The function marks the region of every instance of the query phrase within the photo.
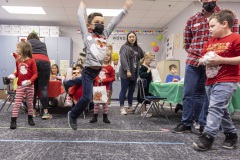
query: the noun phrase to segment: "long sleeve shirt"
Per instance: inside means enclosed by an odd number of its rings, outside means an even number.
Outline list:
[[[198,12],[197,14],[189,18],[185,27],[184,36],[184,47],[188,54],[186,61],[187,64],[197,67],[198,65],[198,61],[201,57],[201,55],[202,49],[205,43],[209,40],[211,36],[209,30],[209,24],[207,18],[205,17],[204,16],[203,12]],[[238,23],[238,19],[235,19],[234,26],[232,30],[233,32],[238,33],[239,29]],[[216,13],[221,11],[219,7],[215,7],[214,12]]]
[[[34,84],[35,79],[38,77],[38,73],[35,60],[32,58],[22,61],[20,59],[16,61],[16,72],[14,72],[14,74],[17,78],[18,76],[18,83],[17,81],[18,86],[22,86],[22,81],[26,80],[30,80],[32,85],[33,84]]]
[[[124,9],[115,17],[112,20],[103,31],[103,35],[97,35],[90,31],[88,31],[84,17],[85,13],[86,13],[85,8],[83,8],[80,6],[78,10],[78,20],[80,25],[80,29],[82,36],[82,37],[86,51],[86,53],[85,66],[89,67],[93,66],[101,67],[102,65],[103,60],[106,54],[107,45],[107,41],[106,40],[110,35],[118,23],[120,23],[120,22],[127,13],[127,11],[128,10]]]
[[[110,90],[110,83],[114,81],[115,81],[115,73],[113,67],[110,65],[106,65],[108,66],[102,66],[102,68],[99,74],[95,79],[94,82],[94,86],[106,86],[106,89],[109,90]],[[99,78],[100,79],[102,79],[102,82],[100,83],[98,83]]]

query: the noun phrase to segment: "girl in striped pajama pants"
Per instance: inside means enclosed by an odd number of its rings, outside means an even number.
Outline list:
[[[38,74],[35,60],[32,57],[32,48],[30,43],[28,42],[21,42],[17,43],[17,52],[20,57],[21,58],[16,59],[16,71],[15,73],[8,76],[9,79],[13,79],[17,77],[18,77],[18,83],[17,81],[18,86],[16,90],[15,101],[12,111],[11,123],[10,128],[15,130],[17,126],[16,123],[20,106],[21,106],[22,100],[24,93],[26,93],[26,101],[28,108],[28,123],[30,126],[34,126],[35,124],[33,121],[33,116],[32,118],[33,112],[33,106],[34,86],[34,81],[38,76]]]

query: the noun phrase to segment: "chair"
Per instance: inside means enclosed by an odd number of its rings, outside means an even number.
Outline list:
[[[157,112],[160,116],[160,112],[159,108],[160,109],[163,111],[164,115],[166,118],[169,124],[169,121],[165,111],[163,107],[163,104],[160,104],[159,101],[161,100],[165,100],[167,99],[159,96],[145,96],[144,88],[145,89],[147,85],[147,83],[146,79],[139,79],[138,82],[138,87],[140,90],[140,96],[143,100],[143,101],[140,108],[137,113],[141,110],[142,107],[145,102],[150,102],[150,105],[146,112],[146,113],[148,113],[150,109],[152,109],[156,111],[156,114]],[[141,124],[143,120],[146,116],[147,114],[146,114],[142,119],[140,122]]]
[[[11,84],[12,86],[10,79],[7,78],[9,77],[3,77],[4,90],[7,95],[7,97],[3,103],[0,108],[0,112],[1,111],[7,102],[10,101],[10,104],[8,106],[7,111],[13,102],[15,98],[16,92],[12,90],[14,89],[11,88]]]

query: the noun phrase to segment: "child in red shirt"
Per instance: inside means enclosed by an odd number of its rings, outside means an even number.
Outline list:
[[[20,41],[22,42],[17,43],[17,52],[19,56],[19,57],[16,61],[16,71],[15,73],[8,76],[9,79],[13,79],[17,77],[18,77],[17,88],[15,98],[15,103],[12,110],[11,124],[10,127],[12,129],[16,129],[17,125],[16,124],[16,120],[18,115],[19,109],[21,105],[24,94],[26,91],[26,100],[28,108],[28,123],[30,126],[34,126],[35,124],[33,121],[33,116],[32,118],[33,112],[33,105],[34,85],[34,81],[38,76],[38,74],[35,60],[32,57],[32,48],[30,43],[28,42],[24,42]]]
[[[111,55],[108,51],[104,59],[102,68],[99,74],[95,79],[94,82],[94,86],[106,86],[107,92],[109,98],[110,85],[115,79],[115,73],[113,67],[111,65]],[[104,103],[102,104],[103,110],[103,122],[108,123],[110,123],[107,116],[108,112],[108,103]],[[92,120],[90,120],[90,123],[94,123],[97,122],[98,113],[100,104],[96,103],[94,105],[94,114]]]
[[[207,77],[206,86],[206,93],[208,97],[209,101],[209,106],[207,118],[207,123],[202,134],[197,141],[193,143],[195,150],[202,151],[210,150],[220,126],[222,131],[226,137],[221,147],[227,149],[233,149],[236,145],[238,140],[237,131],[233,123],[230,115],[228,109],[230,99],[237,89],[240,81],[239,64],[240,66],[240,35],[235,33],[230,32],[233,26],[235,17],[232,11],[228,10],[223,10],[218,13],[211,16],[209,24],[210,28],[209,30],[213,38],[210,39],[204,46],[202,53],[204,56],[199,61],[199,65],[206,64],[206,73]]]

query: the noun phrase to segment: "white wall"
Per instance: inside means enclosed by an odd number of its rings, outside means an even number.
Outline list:
[[[164,49],[166,42],[166,37],[172,34],[176,34],[180,33],[180,48],[178,49],[174,49],[173,57],[177,60],[180,60],[180,70],[179,72],[181,77],[184,77],[185,71],[185,61],[187,56],[187,52],[183,49],[183,34],[184,28],[188,18],[190,18],[190,16],[194,15],[202,9],[201,5],[199,2],[195,2],[191,4],[183,11],[183,12],[176,17],[169,23],[163,28],[167,28],[167,32],[163,34],[165,38],[164,38],[160,45],[161,51],[160,49],[161,55],[162,56],[158,56],[157,59],[158,61],[165,60],[166,54]],[[231,9],[236,14],[239,19],[240,17],[240,11],[239,9],[240,3],[218,3],[218,5],[220,8]]]

